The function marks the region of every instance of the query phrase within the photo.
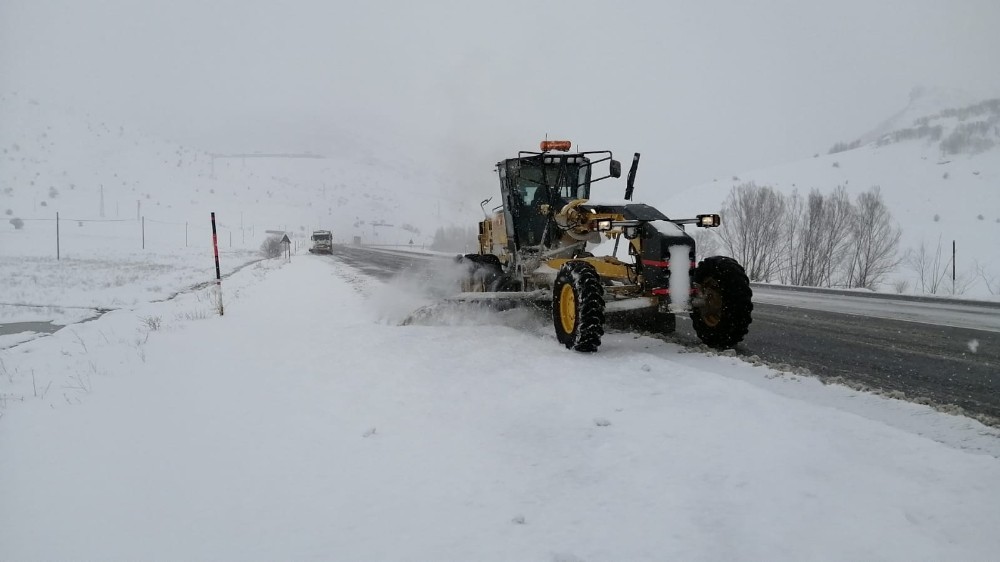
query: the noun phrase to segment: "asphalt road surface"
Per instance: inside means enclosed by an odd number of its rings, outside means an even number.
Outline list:
[[[944,303],[919,305],[937,307],[911,315],[903,298],[898,302],[883,298],[865,300],[863,296],[820,294],[757,287],[755,291],[753,322],[746,338],[736,349],[740,356],[757,356],[772,364],[783,363],[793,367],[803,367],[821,377],[838,377],[844,381],[886,391],[902,391],[909,399],[927,399],[938,405],[958,405],[969,413],[990,416],[994,425],[1000,422],[1000,306],[965,307]],[[375,251],[338,245],[333,251],[336,258],[374,276],[386,279],[406,269],[420,270],[433,258],[396,252]],[[680,317],[672,341],[695,347],[700,343],[686,318]]]

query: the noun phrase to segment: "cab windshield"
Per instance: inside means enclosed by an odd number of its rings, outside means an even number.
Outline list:
[[[583,164],[561,162],[549,163],[541,163],[529,160],[522,161],[518,182],[518,190],[524,204],[531,205],[542,203],[554,203],[547,200],[545,185],[549,186],[559,198],[564,200],[583,199],[588,198],[589,194],[587,173],[589,167]]]

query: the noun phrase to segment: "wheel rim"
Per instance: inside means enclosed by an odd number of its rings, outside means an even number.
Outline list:
[[[707,326],[712,327],[716,327],[722,321],[723,307],[723,300],[718,283],[715,279],[707,279],[701,286],[702,293],[705,303],[700,311],[702,319]]]
[[[575,294],[571,285],[567,284],[562,287],[560,294],[560,305],[559,309],[562,328],[564,332],[568,334],[572,333],[575,327],[576,313]]]

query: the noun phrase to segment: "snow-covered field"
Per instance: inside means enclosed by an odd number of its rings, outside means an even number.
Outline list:
[[[442,179],[425,162],[413,162],[407,150],[386,150],[384,138],[375,147],[363,138],[345,136],[339,144],[316,150],[321,157],[267,157],[221,146],[194,148],[160,140],[132,127],[69,108],[62,108],[20,94],[0,91],[0,227],[0,233],[15,229],[9,221],[21,219],[24,231],[43,230],[47,233],[45,250],[55,254],[54,218],[61,211],[63,245],[75,243],[77,236],[103,229],[128,238],[133,249],[141,249],[141,217],[145,217],[146,247],[190,247],[209,239],[208,212],[218,213],[220,243],[242,248],[253,236],[258,247],[266,230],[285,230],[307,237],[313,229],[331,229],[337,242],[357,236],[372,244],[429,243],[440,217],[460,216],[471,224],[480,213],[477,197],[456,197],[453,177]],[[9,255],[14,241],[0,240],[0,255]],[[483,177],[493,186],[493,178],[487,173]]]
[[[210,217],[206,216],[202,228],[189,228],[190,244],[185,246],[183,226],[177,239],[154,239],[156,228],[147,229],[147,248],[142,250],[142,238],[135,221],[120,223],[88,223],[61,221],[59,254],[57,259],[55,222],[22,230],[0,229],[0,326],[6,329],[0,333],[0,348],[38,336],[35,332],[16,332],[17,324],[28,322],[50,322],[60,326],[95,317],[103,311],[130,307],[146,302],[166,299],[192,286],[211,282],[216,278],[211,239]],[[220,244],[220,272],[225,275],[261,258],[259,252],[246,247],[228,247],[224,239]]]
[[[0,352],[0,560],[266,560],[285,559],[392,560],[988,560],[1000,549],[1000,437],[975,421],[745,363],[733,356],[689,353],[677,345],[629,334],[609,334],[597,354],[572,353],[557,345],[547,320],[523,313],[458,315],[433,325],[398,325],[420,301],[418,288],[404,282],[381,284],[328,257],[296,255],[290,263],[272,259],[246,267],[224,282],[225,317],[214,314],[211,286],[156,303],[141,302]]]

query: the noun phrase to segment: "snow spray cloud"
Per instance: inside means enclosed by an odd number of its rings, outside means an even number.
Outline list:
[[[466,273],[464,266],[453,260],[442,259],[430,261],[425,265],[407,269],[391,278],[387,283],[372,291],[370,299],[382,321],[391,324],[406,323],[418,310],[431,308],[448,296],[461,292],[461,281]]]
[[[394,277],[371,292],[369,299],[383,323],[399,325],[450,326],[505,326],[541,334],[548,334],[546,313],[530,306],[520,306],[502,310],[494,308],[484,303],[464,302],[448,299],[462,292],[462,282],[470,273],[468,264],[453,260],[439,260],[422,267],[408,270]]]

